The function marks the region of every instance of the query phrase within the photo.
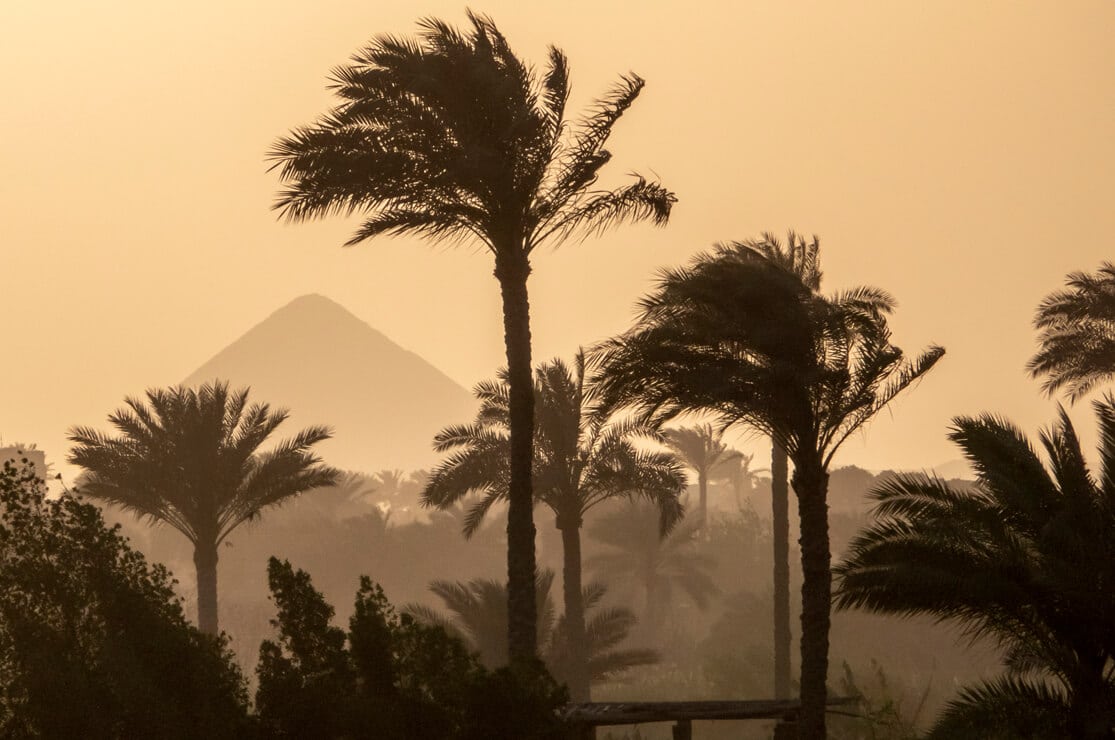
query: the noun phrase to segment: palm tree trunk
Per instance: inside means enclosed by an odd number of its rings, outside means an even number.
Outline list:
[[[194,557],[197,587],[197,616],[199,630],[207,634],[214,636],[218,634],[218,610],[217,577],[218,554],[216,543],[199,543],[195,545]]]
[[[1111,737],[1111,728],[1109,700],[1110,690],[1104,678],[1105,673],[1106,657],[1100,652],[1083,659],[1083,664],[1075,681],[1070,681],[1068,724],[1069,737],[1073,740],[1104,740]]]
[[[588,671],[588,647],[586,643],[586,635],[582,586],[582,564],[580,534],[580,517],[574,521],[559,521],[563,547],[563,586],[565,623],[568,630],[569,646],[572,653],[571,657],[572,671],[569,677],[569,689],[571,700],[575,702],[590,702],[590,677]]]
[[[497,251],[495,274],[500,283],[503,305],[509,393],[510,469],[508,523],[508,623],[509,659],[513,663],[537,658],[535,586],[535,530],[533,519],[532,473],[534,406],[527,279],[531,270],[526,257],[516,251]]]
[[[799,732],[800,740],[825,740],[825,719],[831,597],[831,570],[827,513],[827,493],[828,475],[819,460],[795,460],[792,484],[798,499],[800,523],[800,543],[803,575],[801,631],[801,710]]]
[[[699,510],[700,522],[700,531],[707,540],[708,534],[707,493],[708,493],[708,477],[707,470],[703,469],[698,469]]]
[[[660,612],[657,595],[657,580],[655,572],[651,572],[645,577],[645,587],[646,591],[644,613],[644,620],[646,640],[651,646],[656,645],[658,640]]]
[[[789,544],[788,467],[788,457],[784,448],[776,443],[772,447],[771,473],[772,477],[773,588],[774,592],[774,693],[776,699],[791,699],[791,663],[790,659],[792,640],[790,621]]]

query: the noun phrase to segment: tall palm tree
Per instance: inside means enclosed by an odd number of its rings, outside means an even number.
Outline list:
[[[790,623],[789,533],[789,471],[787,449],[776,441],[772,440],[771,460],[774,622],[774,692],[777,699],[789,698],[792,692],[791,659],[792,634]],[[814,235],[810,241],[791,230],[783,244],[772,233],[766,232],[759,239],[743,241],[743,245],[760,253],[768,260],[797,275],[803,284],[814,292],[819,291],[823,275],[820,263],[818,236]]]
[[[327,428],[315,425],[261,453],[258,449],[288,416],[286,410],[272,410],[267,403],[247,405],[248,388],[229,393],[228,384],[217,381],[192,388],[179,386],[146,391],[147,401],[125,398],[126,408],[115,411],[107,418],[121,435],[113,437],[88,427],[71,428],[68,439],[75,444],[67,460],[83,469],[80,492],[174,527],[193,544],[197,584],[197,610],[199,629],[210,634],[218,633],[217,596],[218,547],[237,526],[260,515],[263,510],[313,488],[336,485],[341,472],[323,465],[310,449],[331,436]]]
[[[1063,408],[1054,427],[1040,436],[1049,464],[1044,464],[1020,430],[998,417],[956,418],[951,434],[978,474],[975,486],[960,488],[924,475],[898,475],[874,489],[876,521],[850,544],[847,559],[836,568],[838,606],[904,616],[924,614],[960,624],[970,637],[993,637],[1005,650],[1008,675],[963,690],[940,717],[931,738],[1115,738],[1115,400],[1109,397],[1095,403],[1100,429],[1100,472],[1094,477],[1085,462],[1076,433]]]
[[[723,441],[723,429],[714,429],[711,423],[697,426],[663,429],[662,435],[667,446],[678,456],[679,460],[697,474],[699,499],[698,518],[698,525],[702,533],[707,535],[708,525],[707,507],[708,487],[710,476],[716,467],[738,457],[740,453],[728,447]]]
[[[1027,365],[1033,377],[1045,377],[1043,388],[1049,395],[1066,388],[1071,403],[1079,400],[1098,384],[1115,376],[1115,265],[1105,261],[1096,273],[1073,272],[1067,278],[1067,289],[1047,296],[1039,306],[1034,323],[1039,332],[1040,349]]]
[[[383,234],[414,234],[436,241],[478,241],[492,254],[501,291],[511,409],[512,461],[508,495],[509,644],[513,659],[536,655],[532,589],[535,569],[531,482],[533,404],[531,346],[527,284],[533,251],[542,244],[597,232],[626,220],[666,224],[675,197],[666,189],[641,177],[615,191],[595,188],[598,174],[611,157],[605,146],[615,123],[637,98],[645,81],[628,74],[578,122],[570,123],[565,111],[570,88],[567,58],[551,46],[548,67],[540,79],[513,52],[490,18],[468,12],[471,29],[462,32],[437,19],[422,20],[418,40],[382,35],[332,75],[333,88],[342,101],[314,124],[296,130],[276,144],[271,154],[286,186],[275,206],[288,220],[296,221],[358,211],[367,216],[348,244]]]
[[[559,359],[542,365],[535,372],[533,492],[537,501],[550,507],[562,536],[564,605],[573,669],[569,689],[575,701],[589,700],[588,662],[581,579],[582,567],[580,532],[585,514],[599,503],[617,497],[644,497],[657,506],[660,531],[668,531],[682,514],[678,497],[684,486],[684,475],[673,455],[639,448],[637,438],[659,439],[654,429],[647,425],[612,420],[596,412],[592,398],[592,379],[586,383],[583,353],[577,353],[572,369]],[[511,401],[507,373],[497,381],[478,384],[476,393],[481,405],[474,423],[446,428],[435,437],[435,449],[449,456],[431,475],[423,495],[425,503],[441,508],[453,506],[473,491],[484,494],[471,509],[463,533],[471,537],[495,502],[506,499],[509,468]]]
[[[597,518],[589,528],[590,536],[606,548],[588,560],[588,567],[602,582],[627,584],[637,593],[642,592],[644,632],[652,643],[660,639],[660,630],[669,609],[679,601],[674,595],[680,592],[699,609],[705,610],[719,590],[710,574],[716,563],[697,547],[697,535],[700,530],[700,520],[692,517],[676,526],[664,537],[657,525],[658,513],[644,502],[632,501]]]
[[[829,465],[838,447],[903,390],[929,370],[944,353],[935,346],[911,361],[892,343],[886,319],[895,303],[883,290],[862,287],[826,298],[804,284],[800,276],[748,245],[736,243],[696,257],[688,267],[664,271],[655,292],[642,300],[640,322],[626,333],[599,346],[597,355],[604,368],[601,390],[610,405],[632,407],[653,424],[685,412],[702,411],[721,414],[724,424],[743,424],[768,435],[786,450],[795,467],[791,481],[799,503],[802,560],[801,729],[803,738],[824,738],[831,581],[826,497]]]
[[[485,665],[493,669],[507,663],[506,625],[507,615],[507,592],[504,584],[488,579],[474,579],[467,582],[434,581],[429,588],[443,603],[448,615],[421,604],[407,604],[402,611],[424,622],[440,626],[476,651]],[[592,613],[586,628],[588,675],[590,682],[601,682],[631,668],[658,662],[657,652],[644,649],[618,648],[628,637],[636,622],[634,615],[626,608],[599,608],[607,590],[601,583],[590,583],[585,587],[582,599],[587,613]],[[546,666],[559,681],[570,682],[577,669],[572,658],[566,614],[557,618],[551,593],[554,573],[545,569],[536,580],[536,600],[539,607],[538,640]]]

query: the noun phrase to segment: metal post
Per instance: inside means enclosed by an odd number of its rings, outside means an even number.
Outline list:
[[[796,716],[786,716],[777,723],[774,729],[773,740],[798,740],[799,736],[798,731],[798,725]]]

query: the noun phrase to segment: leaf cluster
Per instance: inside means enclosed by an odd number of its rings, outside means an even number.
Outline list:
[[[1105,261],[1095,273],[1074,272],[1068,276],[1066,289],[1047,296],[1038,308],[1034,323],[1039,332],[1039,350],[1027,365],[1033,377],[1044,377],[1043,390],[1051,395],[1062,389],[1067,390],[1070,400],[1074,402],[1086,395],[1099,383],[1109,379],[1115,374],[1115,265]]]
[[[124,407],[108,417],[120,436],[112,436],[88,427],[75,427],[68,437],[75,444],[67,460],[85,470],[80,483],[84,493],[150,519],[173,526],[196,545],[217,546],[240,524],[258,516],[262,508],[277,505],[306,490],[335,484],[340,472],[321,464],[310,448],[331,436],[327,427],[313,426],[261,453],[259,448],[288,417],[287,410],[273,410],[267,403],[247,404],[248,388],[230,392],[227,384],[217,381],[192,388],[149,389],[145,399],[127,398]]]
[[[877,288],[859,287],[828,296],[819,295],[795,270],[800,268],[820,280],[815,258],[773,259],[766,248],[747,242],[724,244],[694,258],[687,267],[662,271],[656,290],[642,300],[640,318],[631,330],[594,348],[593,358],[602,368],[600,391],[607,406],[629,406],[653,424],[686,412],[701,411],[717,414],[725,425],[741,423],[772,437],[798,464],[815,455],[825,467],[841,444],[905,389],[927,372],[943,356],[943,349],[934,346],[910,360],[892,343],[887,318],[895,306],[892,297]]]
[[[650,589],[656,599],[648,608],[660,609],[679,602],[674,593],[680,592],[701,610],[706,609],[720,590],[712,576],[716,562],[697,546],[697,533],[701,523],[696,518],[687,518],[663,538],[655,526],[656,512],[644,502],[635,501],[612,510],[595,520],[589,527],[589,535],[606,548],[587,560],[588,568],[607,582],[636,584],[643,589]]]
[[[529,665],[489,672],[462,643],[439,626],[426,624],[406,614],[397,615],[379,586],[362,576],[348,633],[330,624],[335,611],[314,588],[308,574],[272,557],[268,565],[268,579],[277,609],[277,640],[262,643],[258,670],[257,707],[264,737],[431,738],[458,738],[468,740],[495,737],[557,738],[560,730],[554,710],[566,697],[542,668]]]
[[[583,354],[578,353],[572,367],[558,358],[537,368],[534,380],[534,457],[532,468],[534,497],[556,513],[558,528],[579,528],[586,512],[603,501],[616,498],[643,498],[656,504],[660,515],[660,530],[665,533],[680,519],[683,509],[678,497],[686,485],[682,470],[674,455],[639,444],[640,440],[654,442],[664,440],[652,425],[620,419],[601,412],[593,400],[595,378],[586,377]],[[481,496],[468,510],[464,532],[468,537],[476,532],[492,505],[507,498],[510,475],[510,391],[505,372],[498,380],[479,383],[474,392],[481,404],[474,423],[446,428],[435,437],[435,449],[448,457],[432,472],[423,494],[424,504],[448,509],[475,492]]]
[[[250,732],[246,687],[223,638],[212,638],[198,632],[186,619],[168,572],[160,565],[149,565],[114,528],[107,528],[96,508],[67,493],[52,501],[34,472],[6,463],[0,475],[0,737],[99,737],[222,738],[243,737]]]
[[[951,435],[978,474],[977,485],[964,489],[924,475],[898,475],[874,490],[876,522],[852,541],[847,559],[836,568],[838,606],[901,615],[925,614],[960,624],[971,638],[991,637],[1004,647],[1009,676],[964,691],[942,718],[937,737],[1014,736],[1002,723],[1007,704],[1059,707],[1052,721],[1060,723],[1099,723],[1110,731],[1115,725],[1115,581],[1115,400],[1108,398],[1095,404],[1100,430],[1100,472],[1094,477],[1085,462],[1075,430],[1063,408],[1057,423],[1040,437],[1045,463],[1018,428],[994,416],[957,418]],[[986,735],[973,730],[962,736],[948,729],[965,724],[985,728]]]
[[[568,121],[566,109],[570,89],[568,61],[561,51],[551,46],[545,72],[539,76],[516,56],[490,18],[469,11],[469,28],[463,31],[432,17],[421,22],[417,39],[381,35],[331,74],[331,88],[341,101],[316,122],[294,131],[276,143],[269,155],[286,186],[274,206],[287,218],[295,221],[337,214],[361,213],[366,217],[348,244],[354,244],[377,235],[412,233],[438,241],[476,238],[498,256],[513,253],[523,258],[544,241],[597,232],[629,219],[665,223],[675,198],[667,189],[636,174],[632,183],[615,190],[594,189],[600,169],[612,158],[606,147],[614,124],[636,99],[645,84],[637,75],[626,75],[578,121]]]
[[[440,599],[448,615],[417,603],[403,606],[403,612],[427,624],[439,626],[475,650],[483,664],[491,668],[508,663],[506,635],[508,613],[506,585],[495,580],[478,578],[467,582],[433,581],[429,589]],[[628,638],[637,621],[632,611],[622,607],[604,607],[603,602],[608,589],[602,583],[590,583],[583,589],[582,596],[586,618],[586,653],[591,681],[602,681],[635,667],[656,663],[659,657],[653,650],[620,647]],[[538,573],[535,582],[538,640],[543,663],[558,682],[567,682],[574,671],[568,624],[564,615],[558,616],[551,593],[554,576],[553,571],[545,570]]]

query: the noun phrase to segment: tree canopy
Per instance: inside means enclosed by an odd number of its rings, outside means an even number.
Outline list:
[[[121,436],[112,436],[88,427],[74,427],[68,436],[75,445],[67,459],[85,470],[81,480],[83,493],[155,521],[168,524],[183,534],[194,547],[198,589],[198,622],[203,631],[217,633],[217,548],[236,527],[300,493],[335,483],[340,472],[321,463],[310,448],[331,436],[327,427],[313,426],[261,453],[259,448],[288,417],[287,410],[274,410],[266,403],[247,404],[248,388],[230,392],[227,383],[217,381],[192,388],[181,386],[147,391],[147,402],[132,397],[125,400],[126,406],[108,417]]]
[[[4,737],[81,737],[240,738],[250,731],[246,685],[224,641],[198,632],[186,619],[169,573],[161,565],[149,565],[114,528],[106,527],[97,508],[69,493],[48,500],[43,482],[31,470],[6,463],[0,474],[0,734]]]
[[[464,644],[438,626],[422,623],[405,614],[397,615],[378,585],[362,576],[348,632],[331,624],[334,610],[314,587],[308,574],[272,557],[268,565],[268,580],[277,610],[275,639],[261,645],[256,702],[264,737],[344,737],[383,740],[441,740],[448,737],[463,740],[515,737],[527,740],[559,740],[562,728],[554,711],[567,698],[540,665],[520,664],[492,672],[486,669]]]
[[[1115,399],[1108,397],[1094,404],[1100,428],[1100,469],[1095,476],[1086,464],[1074,427],[1063,409],[1055,426],[1040,435],[1045,463],[1018,428],[992,415],[956,418],[951,435],[977,472],[976,485],[962,488],[925,475],[897,475],[874,490],[876,521],[850,544],[848,558],[836,568],[839,606],[897,615],[925,614],[960,624],[969,636],[995,639],[1004,649],[1008,674],[962,690],[938,721],[934,738],[1035,738],[1040,737],[1109,738],[1115,730],[1115,526]]]
[[[1044,379],[1043,390],[1050,395],[1064,389],[1072,402],[1079,400],[1097,385],[1115,375],[1115,265],[1105,261],[1095,273],[1074,272],[1068,276],[1066,289],[1052,293],[1044,299],[1038,309],[1034,323],[1039,332],[1039,349],[1027,366],[1032,375]]]

